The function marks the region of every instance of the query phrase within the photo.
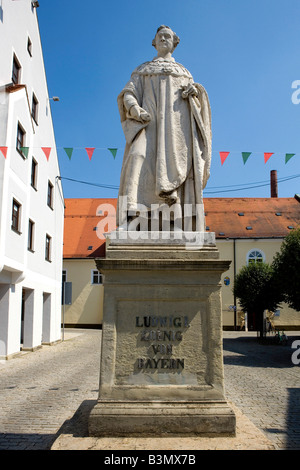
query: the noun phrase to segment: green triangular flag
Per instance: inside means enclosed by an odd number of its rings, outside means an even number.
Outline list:
[[[74,148],[64,148],[65,151],[70,160],[71,160],[73,149]]]
[[[285,163],[286,163],[296,154],[291,154],[287,153],[285,156]]]
[[[247,161],[252,152],[242,152],[242,156],[244,163],[244,165]]]
[[[112,154],[115,159],[117,152],[118,149],[116,148],[108,148],[108,149]]]
[[[27,158],[28,158],[28,155],[29,147],[20,147],[20,149],[23,155]]]

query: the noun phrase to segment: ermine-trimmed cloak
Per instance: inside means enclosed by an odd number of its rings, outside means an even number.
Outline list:
[[[192,204],[194,213],[195,204],[203,204],[203,192],[210,174],[211,152],[211,115],[210,106],[207,94],[203,86],[195,83],[189,71],[173,59],[156,58],[137,67],[132,74],[131,78],[118,97],[118,105],[126,143],[121,174],[119,196],[127,196],[127,208],[134,211],[138,209],[138,204],[142,204],[150,210],[152,204],[170,204],[170,200],[182,204]],[[151,120],[147,122],[140,122],[130,118],[130,108],[133,104],[137,104],[150,114]],[[183,97],[183,91],[188,84],[193,84],[197,91],[197,96]]]

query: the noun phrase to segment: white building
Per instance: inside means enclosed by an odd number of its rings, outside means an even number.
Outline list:
[[[0,359],[8,358],[22,350],[33,350],[44,344],[51,344],[61,339],[61,286],[64,202],[59,176],[59,170],[50,107],[37,15],[38,2],[6,0],[1,0],[0,5]],[[41,148],[51,149],[49,154]]]

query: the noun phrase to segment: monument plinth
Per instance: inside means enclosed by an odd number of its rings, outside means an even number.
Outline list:
[[[90,416],[89,431],[91,436],[157,435],[196,434],[210,435],[235,434],[235,415],[227,404],[224,395],[220,283],[221,274],[229,268],[230,261],[220,260],[218,251],[213,244],[213,234],[203,234],[210,244],[199,249],[187,247],[186,241],[166,244],[161,233],[154,245],[149,232],[149,242],[141,238],[133,240],[111,239],[108,244],[106,258],[97,260],[97,267],[104,276],[104,311],[99,399]]]

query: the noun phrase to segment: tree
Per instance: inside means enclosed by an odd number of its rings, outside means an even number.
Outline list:
[[[292,308],[300,312],[300,227],[290,232],[283,242],[279,251],[275,256],[272,265],[274,273],[274,280],[276,284],[276,288],[281,290],[283,293],[283,300]]]
[[[242,310],[250,314],[254,314],[259,326],[260,336],[263,336],[263,318],[264,310],[274,311],[278,306],[282,299],[282,295],[280,290],[276,289],[273,276],[274,272],[272,266],[266,263],[254,263],[243,267],[237,275],[236,274],[233,290],[234,294],[239,300]]]

